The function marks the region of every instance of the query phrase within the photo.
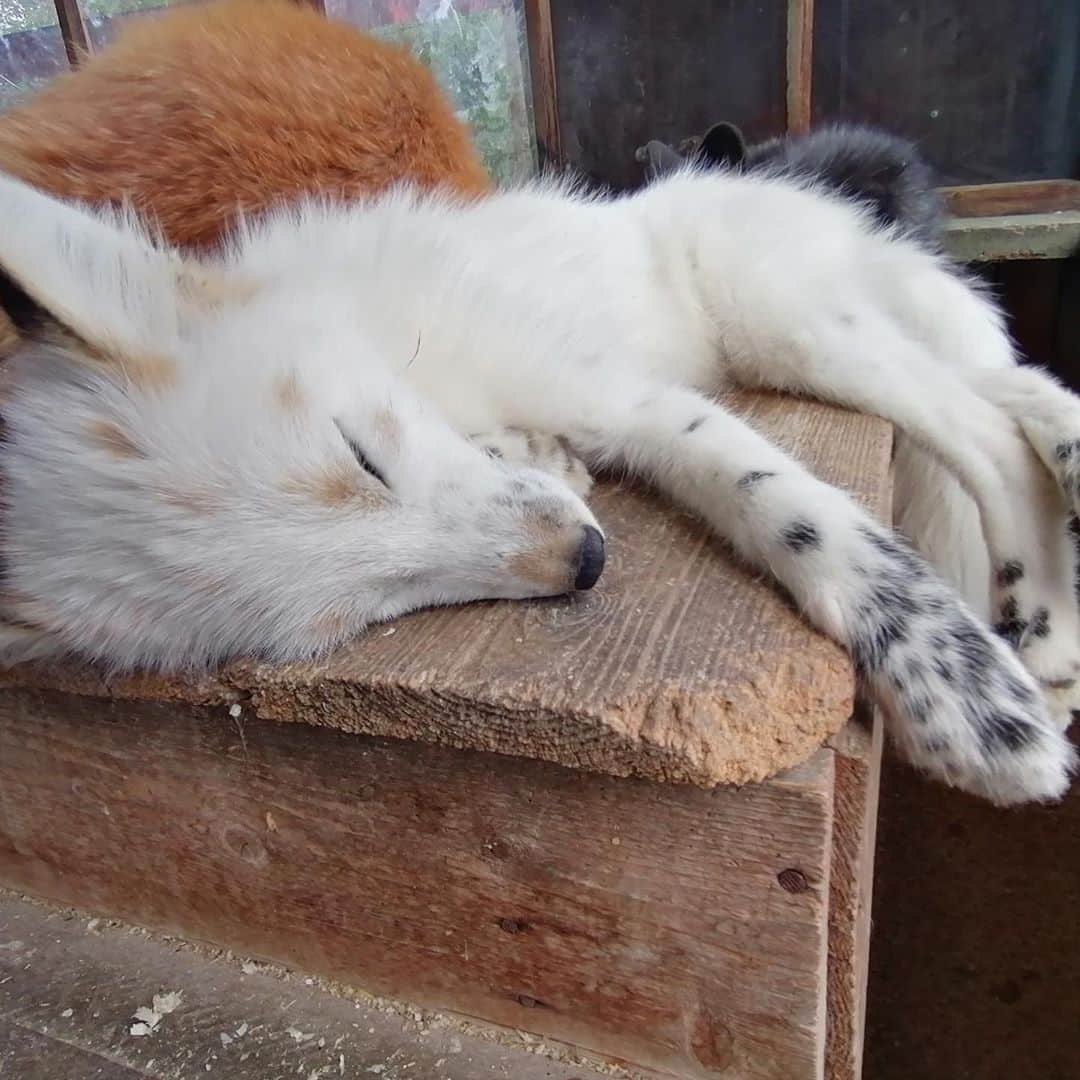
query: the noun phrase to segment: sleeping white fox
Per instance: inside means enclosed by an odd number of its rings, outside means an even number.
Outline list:
[[[10,365],[3,448],[5,589],[0,655],[7,662],[72,650],[116,668],[202,666],[242,652],[286,659],[321,653],[374,621],[429,604],[548,595],[593,585],[603,568],[603,541],[573,463],[637,473],[707,520],[747,562],[773,574],[813,624],[848,648],[906,758],[947,782],[1005,804],[1062,795],[1074,758],[1064,733],[1080,663],[1069,510],[1080,494],[1080,403],[1040,373],[1016,368],[996,310],[933,255],[877,226],[859,207],[790,179],[682,171],[629,198],[605,200],[544,182],[473,201],[404,189],[358,203],[301,202],[244,227],[223,256],[196,260],[155,245],[133,220],[71,207],[10,178],[0,178],[0,299],[24,339]],[[885,416],[972,494],[992,561],[987,589],[1006,638],[996,634],[900,539],[716,403],[715,394],[735,385],[801,391]]]

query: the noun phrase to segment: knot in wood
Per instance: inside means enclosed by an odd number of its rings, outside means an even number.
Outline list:
[[[783,870],[778,874],[777,879],[782,888],[789,893],[801,893],[809,890],[809,884],[803,872],[794,868],[788,868]]]

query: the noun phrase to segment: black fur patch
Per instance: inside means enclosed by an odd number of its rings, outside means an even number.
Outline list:
[[[816,528],[810,523],[804,520],[798,520],[786,526],[780,535],[781,542],[794,553],[800,554],[808,550],[816,550],[821,548],[821,538]]]
[[[867,526],[860,526],[857,531],[884,558],[883,565],[872,566],[867,574],[867,591],[856,609],[859,619],[852,643],[852,652],[858,669],[865,673],[880,670],[895,646],[910,640],[912,621],[928,613],[926,604],[914,595],[912,586],[926,578],[926,571],[920,560],[896,538]],[[918,683],[926,682],[926,670],[920,661],[912,657],[906,668],[908,680]]]
[[[934,670],[939,677],[946,683],[951,684],[955,682],[955,671],[946,661],[939,657],[935,657],[932,662]]]
[[[684,434],[691,434],[697,430],[707,421],[708,417],[707,416],[703,416],[697,418],[690,422],[684,430]]]
[[[1019,560],[1012,559],[1006,561],[999,569],[996,576],[997,584],[1001,587],[1008,587],[1013,585],[1019,581],[1024,577],[1025,571],[1023,563]]]
[[[1040,638],[1045,638],[1049,636],[1051,632],[1049,613],[1046,608],[1042,607],[1036,610],[1033,614],[1028,627],[1029,633],[1035,637]]]
[[[995,632],[1015,648],[1018,648],[1028,628],[1028,622],[1020,617],[1018,601],[1014,597],[1009,597],[1001,605],[1000,613],[1002,618],[994,627]]]
[[[1006,713],[992,713],[983,716],[979,731],[980,736],[988,748],[996,749],[1003,747],[1011,751],[1017,751],[1032,743],[1036,736],[1036,728]]]

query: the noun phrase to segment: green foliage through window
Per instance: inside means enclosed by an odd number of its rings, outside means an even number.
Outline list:
[[[502,183],[530,176],[537,170],[522,45],[525,32],[516,9],[478,11],[461,15],[452,12],[441,18],[371,28],[371,32],[380,38],[408,46],[432,71],[453,100],[461,116],[471,127],[479,150],[492,175]]]

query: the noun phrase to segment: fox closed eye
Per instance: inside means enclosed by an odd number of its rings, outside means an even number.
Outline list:
[[[384,474],[371,461],[363,449],[343,428],[340,422],[335,419],[334,423],[353,456],[362,469],[389,490],[390,486]]]

